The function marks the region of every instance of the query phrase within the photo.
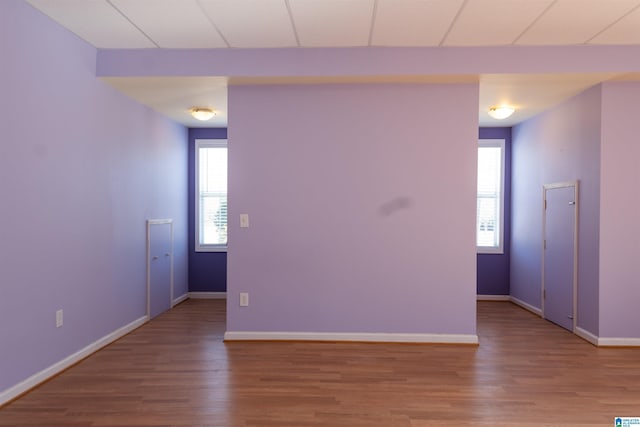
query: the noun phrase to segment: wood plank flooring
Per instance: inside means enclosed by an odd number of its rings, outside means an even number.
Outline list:
[[[224,300],[188,300],[17,400],[0,409],[0,426],[279,426],[522,426],[614,426],[614,416],[640,416],[640,348],[598,348],[514,305],[503,302],[479,302],[478,309],[478,346],[351,343],[222,342],[225,325]]]

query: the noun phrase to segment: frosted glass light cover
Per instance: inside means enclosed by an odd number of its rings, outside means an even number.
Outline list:
[[[215,114],[215,113],[212,109],[204,108],[193,108],[189,111],[191,111],[191,115],[198,120],[205,121],[210,120]]]
[[[508,106],[501,106],[499,107],[493,107],[489,109],[488,113],[492,118],[500,120],[505,119],[509,117],[515,112],[515,108]]]

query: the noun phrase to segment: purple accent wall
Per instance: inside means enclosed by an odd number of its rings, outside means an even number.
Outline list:
[[[511,128],[480,128],[479,133],[479,139],[505,139],[505,187],[504,216],[504,254],[477,254],[477,293],[480,295],[509,295],[510,291],[509,281],[511,220]]]
[[[229,222],[227,331],[421,333],[476,334],[476,256],[475,235],[478,84],[422,85],[359,85],[229,86]],[[249,213],[251,228],[239,228],[239,214]],[[239,292],[250,293],[250,307],[239,307]]]
[[[601,198],[600,203],[600,337],[613,337],[640,338],[640,321],[638,317],[638,309],[640,302],[639,268],[640,254],[640,199],[637,192],[640,187],[640,145],[637,140],[640,133],[640,123],[637,118],[640,107],[640,83],[636,82],[603,83],[602,96]]]
[[[189,168],[188,177],[189,191],[188,218],[189,228],[188,232],[189,240],[189,292],[226,292],[227,252],[195,252],[195,139],[227,139],[227,128],[190,128],[189,133]]]
[[[601,86],[596,86],[545,112],[536,117],[512,128],[512,221],[510,283],[512,296],[536,307],[541,307],[541,267],[542,245],[542,189],[544,184],[580,180],[579,199],[579,217],[578,326],[594,334],[598,335],[598,282],[600,203]]]
[[[0,393],[146,314],[146,220],[150,218],[174,218],[175,297],[187,293],[187,130],[129,99],[95,77],[96,49],[83,42],[23,1],[2,0],[0,7],[0,170]],[[64,309],[64,326],[55,328],[55,312]],[[41,115],[34,117],[28,113],[37,106]]]

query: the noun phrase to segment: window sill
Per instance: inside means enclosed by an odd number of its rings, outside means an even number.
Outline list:
[[[218,252],[222,252],[226,253],[227,251],[227,246],[199,246],[195,248],[195,252],[198,253]]]
[[[482,248],[478,247],[477,250],[477,254],[489,254],[502,255],[505,253],[504,252],[503,248]]]

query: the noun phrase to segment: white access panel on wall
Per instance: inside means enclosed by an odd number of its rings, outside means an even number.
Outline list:
[[[147,221],[147,316],[151,319],[171,308],[173,299],[173,219],[152,219]]]
[[[575,331],[577,324],[577,267],[578,181],[544,185],[543,248],[542,292],[542,305],[543,317],[570,331]]]

